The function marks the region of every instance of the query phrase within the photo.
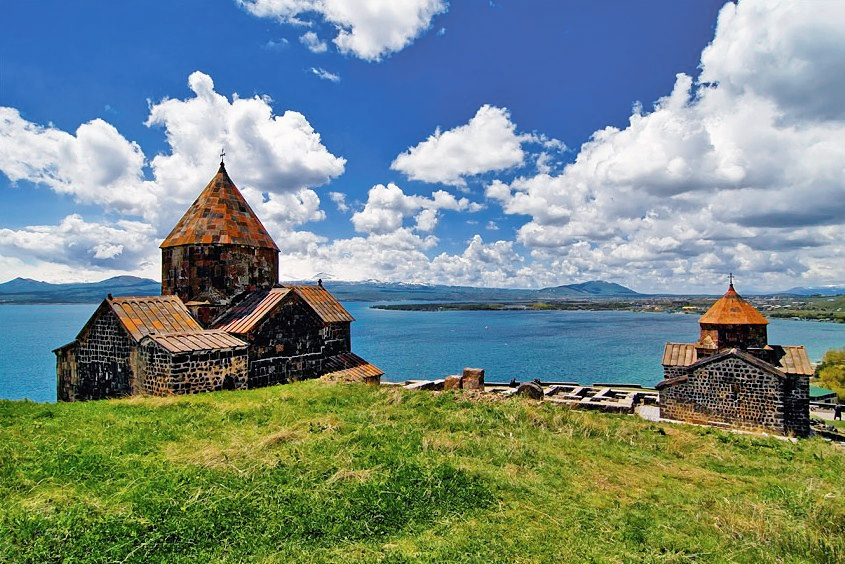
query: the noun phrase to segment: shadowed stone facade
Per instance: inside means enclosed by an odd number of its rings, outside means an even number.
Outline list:
[[[186,245],[162,248],[162,295],[177,295],[187,303],[194,302],[207,302],[207,306],[226,306],[232,297],[248,291],[272,287],[276,282],[278,270],[278,252],[272,249],[217,245]]]
[[[133,369],[131,360],[135,351],[133,340],[114,313],[104,303],[98,309],[80,333],[74,343],[56,350],[58,382],[57,396],[60,401],[68,401],[72,399],[98,399],[123,396],[132,394]]]
[[[660,414],[662,418],[705,424],[714,424],[749,430],[763,430],[786,435],[807,436],[810,429],[809,406],[809,377],[813,372],[803,346],[772,346],[767,343],[767,320],[737,294],[731,284],[729,290],[700,320],[700,340],[694,344],[667,343],[663,357],[664,380],[656,386],[660,395]]]
[[[57,349],[57,396],[60,401],[100,399],[139,394],[157,395],[186,394],[225,389],[253,388],[328,375],[339,381],[359,380],[377,384],[383,372],[351,352],[350,323],[355,319],[321,286],[278,286],[278,248],[233,183],[221,162],[219,171],[162,243],[162,297],[105,299],[74,341]]]
[[[136,388],[144,395],[156,395],[189,394],[226,389],[245,389],[247,385],[247,375],[248,359],[246,343],[222,332],[215,335],[215,339],[204,347],[188,342],[191,337],[189,333],[182,334],[158,335],[144,337],[140,343],[138,357],[138,372],[139,376]]]

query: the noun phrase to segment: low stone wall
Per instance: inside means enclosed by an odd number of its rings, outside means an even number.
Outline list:
[[[190,394],[227,389],[247,389],[248,358],[245,349],[234,349],[190,352],[171,354],[152,341],[144,341],[139,356],[140,368],[139,373],[144,375],[143,380],[139,380],[139,392],[148,395],[160,396],[176,394]]]

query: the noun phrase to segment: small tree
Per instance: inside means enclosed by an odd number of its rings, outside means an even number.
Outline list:
[[[822,385],[836,392],[840,400],[845,399],[845,348],[827,350],[822,361],[816,368],[816,376]]]

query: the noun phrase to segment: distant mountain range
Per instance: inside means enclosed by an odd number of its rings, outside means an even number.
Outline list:
[[[784,294],[802,296],[811,296],[815,295],[826,296],[830,296],[845,295],[845,287],[841,286],[825,286],[821,287],[795,287],[782,293]]]
[[[338,299],[353,301],[456,301],[522,301],[542,299],[598,298],[631,297],[641,295],[636,292],[619,284],[597,281],[546,288],[540,290],[487,288],[459,286],[395,283],[376,281],[349,282],[329,280],[323,283]],[[314,284],[313,280],[306,282],[298,282]]]
[[[380,282],[375,280],[354,282],[325,280],[324,285],[341,301],[359,301],[498,302],[565,299],[578,299],[631,298],[646,296],[619,284],[602,281],[593,281],[534,290],[526,289],[508,289]],[[132,276],[119,276],[92,283],[77,283],[55,284],[23,278],[19,278],[0,284],[0,303],[97,303],[110,293],[114,296],[151,296],[160,294],[160,282]],[[802,296],[820,295],[829,296],[845,294],[845,287],[794,288],[776,294]],[[287,283],[314,284],[314,280],[285,282]]]
[[[114,296],[148,296],[160,294],[161,288],[160,282],[148,279],[131,276],[117,276],[102,281],[90,283],[73,283],[55,284],[23,278],[17,278],[8,282],[0,284],[0,303],[26,303],[30,304],[47,303],[95,303],[101,301],[110,293]]]
[[[595,298],[631,297],[641,295],[621,285],[600,281],[566,285],[538,290],[483,288],[457,286],[393,283],[374,281],[351,282],[328,280],[323,283],[339,300],[356,301],[516,301],[542,299]],[[23,278],[19,278],[0,284],[0,303],[97,303],[110,293],[114,296],[151,296],[160,294],[160,283],[154,280],[129,276],[117,276],[100,282],[55,284]],[[314,284],[313,280],[287,283],[299,283]]]

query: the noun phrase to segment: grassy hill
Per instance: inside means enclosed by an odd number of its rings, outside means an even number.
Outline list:
[[[632,417],[583,412],[519,399],[468,401],[465,396],[308,382],[245,392],[223,392],[189,397],[136,399],[70,404],[0,403],[0,562],[566,562],[840,562],[845,549],[845,451],[818,439],[793,442],[695,427],[651,423]]]

